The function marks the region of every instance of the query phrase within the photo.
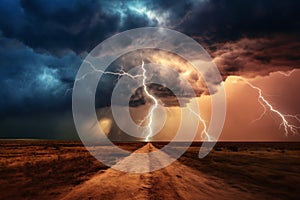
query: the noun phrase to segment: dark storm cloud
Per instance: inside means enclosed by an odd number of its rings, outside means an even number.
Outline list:
[[[206,84],[194,68],[186,60],[175,54],[161,50],[145,49],[139,50],[133,51],[123,55],[117,59],[108,67],[107,71],[116,73],[123,70],[134,76],[143,74],[142,69],[137,67],[141,65],[143,60],[146,71],[146,79],[148,90],[158,98],[164,106],[180,106],[178,99],[179,97],[184,107],[190,100],[193,97],[208,93]],[[96,108],[110,106],[112,93],[117,82],[119,83],[118,87],[123,89],[118,89],[118,98],[121,99],[118,103],[118,105],[127,106],[129,101],[129,106],[136,107],[152,100],[145,96],[142,86],[142,76],[135,79],[129,78],[126,76],[108,75],[104,75],[100,80],[98,85],[96,97]],[[213,82],[215,79],[207,74],[206,75],[208,82],[215,86],[220,83]],[[126,100],[128,94],[132,94],[130,101]],[[211,91],[215,87],[210,87]],[[119,81],[123,81],[120,84]],[[98,65],[94,62],[96,66]]]
[[[118,22],[119,16],[115,16],[108,13],[101,12],[101,7],[97,1],[45,1],[23,0],[18,3],[18,1],[2,1],[2,5],[0,5],[0,27],[6,37],[15,38],[21,41],[32,48],[55,52],[60,52],[66,49],[70,49],[78,52],[91,49],[96,44],[102,41],[105,36],[106,38],[108,33],[115,33]]]
[[[133,28],[149,26],[163,26],[180,31],[193,37],[203,45],[210,53],[218,65],[224,78],[229,75],[245,75],[249,76],[266,75],[270,72],[278,70],[286,70],[299,67],[299,43],[300,21],[299,16],[300,2],[296,0],[254,0],[250,1],[228,0],[197,0],[175,1],[171,0],[145,1],[56,0],[48,1],[19,0],[1,0],[0,5],[0,96],[0,126],[5,127],[9,137],[9,132],[13,132],[17,135],[22,132],[21,128],[13,130],[14,120],[20,121],[26,114],[31,116],[29,124],[34,124],[35,118],[39,118],[39,114],[49,113],[49,122],[62,112],[69,112],[71,108],[71,95],[67,91],[71,88],[77,71],[85,55],[103,40],[117,33]],[[105,86],[103,92],[108,98],[118,77],[112,76],[106,76],[101,81]],[[169,92],[154,89],[157,95],[162,95]],[[101,106],[110,104],[109,99],[102,99]],[[37,132],[28,127],[25,132]],[[138,100],[134,103],[143,103],[143,100]],[[176,103],[172,101],[168,104]]]
[[[40,130],[33,128],[31,130],[19,128],[14,127],[13,124],[17,124],[20,118],[33,117],[29,124],[31,124],[41,115],[45,114],[51,117],[45,117],[45,123],[43,127],[47,127],[47,121],[50,121],[61,113],[70,111],[71,107],[70,88],[72,87],[76,72],[81,64],[83,56],[106,38],[120,31],[130,28],[152,25],[157,25],[157,21],[148,19],[144,14],[136,12],[132,12],[125,4],[121,3],[115,8],[116,3],[111,1],[97,1],[89,0],[85,1],[73,0],[59,1],[5,0],[0,2],[0,74],[1,94],[0,107],[1,111],[0,116],[0,126],[4,128],[9,138],[13,134],[20,138],[26,135],[42,134],[41,137],[46,137],[47,133],[39,133]],[[19,127],[24,127],[25,121]]]
[[[42,1],[26,0],[16,1],[6,0],[0,2],[0,28],[5,36],[11,38],[15,38],[19,40],[32,48],[55,52],[70,49],[76,52],[89,51],[104,39],[118,32],[132,28],[147,26],[155,26],[160,25],[176,29],[192,36],[199,36],[208,43],[212,43],[216,41],[233,40],[246,36],[252,37],[278,33],[287,33],[295,31],[299,31],[300,23],[298,12],[300,8],[300,2],[289,0],[285,1],[273,0],[262,1],[258,0],[251,1],[225,0],[181,1],[174,3],[174,1],[128,1],[124,2],[114,1],[96,1],[90,0],[84,1],[76,0],[54,1]]]
[[[81,58],[74,53],[70,52],[61,57],[55,57],[49,54],[43,54],[35,52],[30,48],[15,40],[0,37],[0,61],[1,65],[0,72],[0,86],[1,84],[0,96],[6,98],[1,98],[0,101],[1,117],[6,117],[12,114],[33,113],[36,111],[42,112],[51,109],[63,109],[69,101],[66,97],[70,95],[66,94],[65,93],[68,88],[72,87],[75,74],[77,69],[81,62]]]
[[[115,7],[115,3],[108,1],[99,2],[90,0],[86,1],[71,0],[61,1],[34,1],[30,0],[12,1],[0,1],[0,15],[1,45],[0,54],[2,94],[6,96],[6,102],[3,98],[0,106],[4,114],[21,113],[24,109],[32,113],[35,109],[42,112],[41,108],[64,107],[66,98],[62,95],[72,86],[76,72],[81,63],[83,55],[107,37],[121,30],[150,25],[148,24],[156,25],[156,21],[152,22],[144,15],[131,11],[125,4],[121,3]],[[111,89],[108,84],[111,82],[106,82],[107,89]]]
[[[122,4],[114,8],[114,2],[106,1],[102,2],[93,0],[82,1],[78,0],[52,1],[20,0],[22,1],[2,1],[0,4],[0,28],[6,37],[17,39],[34,49],[56,53],[60,53],[70,49],[76,52],[89,51],[106,38],[122,30],[150,25],[156,25],[156,23],[150,23],[149,19],[144,15],[133,12]]]
[[[181,30],[190,35],[197,35],[214,42],[217,40],[225,41],[230,40],[234,40],[243,37],[253,37],[264,36],[270,34],[296,32],[300,30],[300,22],[299,18],[300,2],[296,0],[289,0],[285,1],[277,0],[263,0],[265,1],[257,0],[248,1],[232,0],[211,0],[207,1],[201,1],[187,13],[180,25],[176,27]]]
[[[263,1],[257,0],[250,1],[226,0],[212,0],[208,1],[201,1],[192,8],[185,16],[176,28],[188,34],[204,45],[214,59],[225,79],[228,75],[239,75],[246,76],[267,75],[271,72],[280,70],[285,71],[300,67],[300,42],[299,38],[300,32],[300,19],[299,14],[300,6],[300,2],[295,0],[279,1],[281,0],[267,0]]]
[[[290,36],[282,35],[277,35],[279,36],[268,38],[267,37],[261,38],[243,38],[239,40],[231,42],[221,43],[215,43],[216,49],[212,54],[215,62],[218,66],[224,78],[230,75],[240,75],[244,76],[253,77],[257,75],[266,76],[271,72],[278,71],[286,71],[294,69],[300,68],[300,39],[296,36],[288,35]]]

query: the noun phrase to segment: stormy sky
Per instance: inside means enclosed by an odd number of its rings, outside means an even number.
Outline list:
[[[1,0],[0,5],[0,116],[1,138],[33,138],[72,139],[77,137],[72,120],[71,99],[71,90],[76,73],[85,57],[94,47],[107,38],[117,33],[134,28],[150,26],[166,27],[179,31],[192,37],[202,45],[209,52],[220,71],[225,81],[228,76],[241,76],[249,78],[266,77],[277,71],[287,71],[300,68],[300,2],[296,0],[253,0],[249,1],[227,0],[145,1],[134,1],[58,0],[46,1],[24,0]],[[109,80],[106,88],[112,87]]]

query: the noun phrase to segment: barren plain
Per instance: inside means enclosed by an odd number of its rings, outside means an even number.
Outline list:
[[[198,154],[200,143],[195,143],[176,161],[167,167],[153,172],[145,173],[124,173],[108,167],[96,160],[85,148],[80,142],[66,141],[20,140],[0,140],[0,199],[298,199],[300,195],[300,143],[275,143],[271,142],[261,143],[234,143],[224,142],[218,143],[210,154],[202,159],[198,159]],[[165,143],[121,143],[117,145],[131,152],[139,151],[143,152],[161,148]],[[158,158],[157,162],[162,162]]]

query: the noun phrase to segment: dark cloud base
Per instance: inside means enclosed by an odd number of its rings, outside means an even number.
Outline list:
[[[72,86],[76,72],[85,56],[90,51],[98,44],[107,38],[119,32],[133,28],[149,26],[164,26],[180,31],[194,38],[202,44],[211,54],[225,79],[229,75],[253,76],[266,75],[271,72],[280,70],[285,71],[300,67],[300,43],[299,39],[300,31],[300,1],[294,0],[262,0],[244,1],[235,0],[175,1],[126,1],[66,0],[62,1],[4,0],[0,2],[0,104],[0,126],[4,128],[0,137],[34,137],[49,138],[51,133],[41,133],[42,128],[35,128],[34,121],[28,122],[31,128],[21,128],[29,126],[24,122],[17,129],[15,125],[26,118],[38,119],[41,114],[45,120],[36,122],[46,128],[54,126],[54,123],[48,123],[47,118],[55,119],[66,112],[71,112],[71,94],[69,90]],[[67,128],[60,128],[62,133]]]

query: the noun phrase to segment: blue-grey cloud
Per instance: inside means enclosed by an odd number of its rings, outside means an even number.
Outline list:
[[[81,62],[81,58],[73,52],[70,52],[60,57],[56,57],[50,54],[38,53],[16,40],[0,37],[0,61],[1,65],[0,72],[0,82],[1,88],[0,93],[1,97],[6,97],[0,99],[0,109],[5,116],[14,113],[20,114],[27,111],[33,113],[37,110],[40,111],[50,109],[62,109],[69,100],[67,99],[68,95],[65,95],[66,90],[71,87],[72,87],[75,74]]]
[[[265,1],[257,0],[248,1],[230,0],[204,0],[194,6],[186,15],[177,28],[191,35],[198,35],[213,42],[217,40],[222,41],[235,40],[242,37],[255,37],[268,36],[280,33],[291,33],[300,31],[300,23],[298,14],[300,7],[300,2],[296,0],[289,0],[285,1],[277,0],[263,0]]]
[[[119,32],[133,28],[149,26],[163,26],[178,30],[193,37],[208,49],[212,56],[216,59],[224,77],[231,74],[252,73],[266,74],[274,70],[282,70],[299,67],[299,49],[300,43],[298,37],[300,30],[300,18],[298,13],[300,9],[300,2],[296,0],[255,0],[251,1],[227,0],[197,0],[175,1],[171,0],[145,1],[131,0],[133,1],[65,0],[40,1],[30,0],[1,0],[0,5],[0,106],[0,126],[5,127],[5,135],[0,135],[0,137],[9,137],[11,132],[17,137],[31,136],[38,137],[39,133],[43,128],[52,127],[56,122],[55,118],[71,110],[71,93],[65,92],[72,87],[76,72],[86,54],[105,39]],[[40,118],[41,114],[47,119],[39,123],[40,128],[36,130],[23,124],[18,128],[14,127],[20,120],[30,116],[29,124]],[[106,76],[101,83],[105,84],[103,94],[110,94],[116,77],[112,76]],[[109,97],[101,102],[101,106],[109,105]],[[45,138],[51,132],[40,135]],[[28,128],[22,132],[22,127]],[[279,57],[276,52],[281,52]],[[240,61],[241,55],[244,62]]]

